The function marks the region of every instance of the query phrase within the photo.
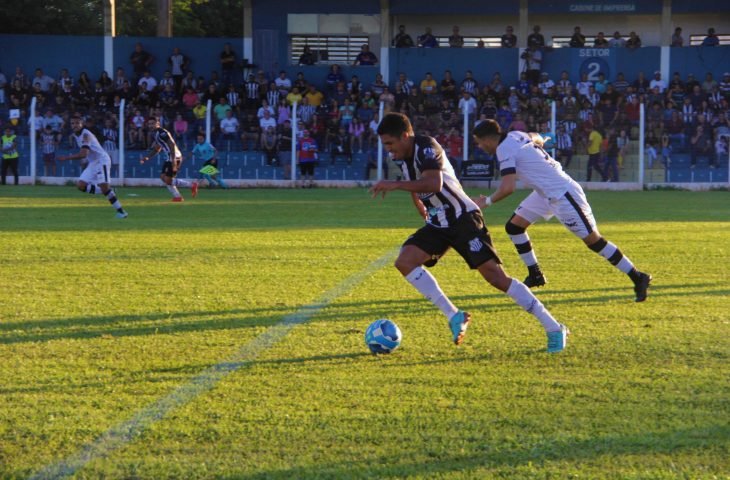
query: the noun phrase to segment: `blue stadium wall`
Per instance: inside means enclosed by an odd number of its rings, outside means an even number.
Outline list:
[[[15,67],[20,66],[27,75],[31,75],[38,66],[48,75],[56,79],[62,68],[68,68],[72,76],[77,77],[82,71],[86,71],[92,80],[97,79],[104,68],[104,38],[97,36],[0,35],[0,67],[6,75],[14,73]],[[151,74],[159,79],[169,67],[167,60],[175,46],[192,60],[190,67],[197,75],[203,75],[207,80],[214,69],[220,72],[219,55],[225,43],[230,42],[240,58],[242,41],[240,38],[191,38],[179,37],[169,38],[147,37],[115,37],[113,45],[114,68],[123,67],[129,77],[133,74],[129,58],[137,42],[141,42],[145,50],[154,56],[155,60],[151,66]],[[115,72],[108,72],[112,77]]]

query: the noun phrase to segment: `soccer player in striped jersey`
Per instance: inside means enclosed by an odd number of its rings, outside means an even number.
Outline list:
[[[123,208],[110,184],[110,176],[111,160],[109,156],[93,133],[84,127],[84,121],[81,116],[75,115],[70,120],[72,135],[80,150],[75,154],[57,157],[59,161],[74,160],[85,160],[89,162],[82,172],[77,184],[79,190],[93,195],[101,192],[116,210],[116,217],[121,219],[129,217],[127,212]]]
[[[630,259],[625,256],[617,246],[603,238],[599,232],[590,206],[580,185],[564,172],[559,164],[543,148],[544,139],[540,135],[514,131],[504,134],[498,123],[492,120],[486,120],[474,128],[473,135],[480,148],[489,153],[497,155],[501,172],[501,183],[497,191],[490,196],[480,196],[476,203],[483,208],[503,199],[515,191],[517,178],[534,190],[517,208],[505,227],[506,231],[528,269],[529,274],[524,283],[530,287],[539,287],[546,283],[526,231],[529,226],[542,218],[547,220],[554,216],[569,230],[584,241],[586,246],[606,259],[616,268],[630,277],[634,284],[635,302],[646,300],[652,276],[636,269]]]
[[[152,153],[141,158],[140,163],[144,163],[155,156],[160,155],[163,159],[163,165],[160,177],[165,184],[172,195],[172,202],[183,202],[184,200],[177,187],[190,187],[193,198],[197,196],[198,188],[198,182],[189,182],[176,178],[182,161],[182,154],[170,132],[161,127],[159,119],[151,116],[148,120],[148,127],[153,133],[153,140]]]
[[[448,320],[454,343],[458,345],[462,342],[471,318],[470,314],[458,309],[443,292],[434,277],[423,266],[430,266],[452,246],[472,269],[476,269],[488,283],[505,293],[541,323],[547,334],[548,353],[560,352],[565,348],[568,328],[556,321],[544,306],[523,283],[505,274],[478,206],[463,190],[443,149],[436,140],[428,136],[415,135],[407,116],[397,113],[391,113],[383,117],[377,131],[385,148],[396,161],[401,161],[403,180],[380,180],[369,189],[374,197],[396,189],[410,192],[415,206],[427,223],[406,240],[394,265],[406,279],[444,314]]]

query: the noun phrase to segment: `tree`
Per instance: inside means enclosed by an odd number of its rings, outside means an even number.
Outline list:
[[[87,35],[103,35],[103,7],[102,0],[16,0],[12,2],[4,1],[0,3],[0,19],[3,19],[2,25],[3,33],[16,34]],[[242,36],[242,0],[173,0],[173,35],[180,37],[231,37]],[[122,36],[155,36],[157,21],[157,0],[116,0],[116,34]]]

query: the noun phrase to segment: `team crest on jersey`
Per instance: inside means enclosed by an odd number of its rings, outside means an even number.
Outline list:
[[[483,244],[479,238],[475,238],[470,241],[469,240],[470,251],[475,252],[479,252],[483,248]]]
[[[423,152],[425,157],[428,158],[435,158],[435,152],[433,148],[429,147],[428,147],[423,150]]]

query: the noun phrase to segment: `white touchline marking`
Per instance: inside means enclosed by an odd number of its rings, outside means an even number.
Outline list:
[[[163,418],[173,410],[188,403],[198,396],[210,390],[222,379],[253,361],[259,353],[271,347],[285,336],[292,329],[308,320],[339,297],[346,293],[382,267],[394,257],[397,251],[390,251],[370,264],[364,269],[352,275],[322,295],[320,299],[283,318],[280,322],[270,327],[266,331],[243,346],[230,358],[204,370],[188,382],[180,386],[167,395],[141,410],[128,420],[112,427],[92,442],[82,447],[80,451],[59,462],[48,465],[31,477],[31,479],[55,479],[70,476],[74,474],[92,460],[109,456],[114,451],[126,445],[142,434],[150,426]]]

